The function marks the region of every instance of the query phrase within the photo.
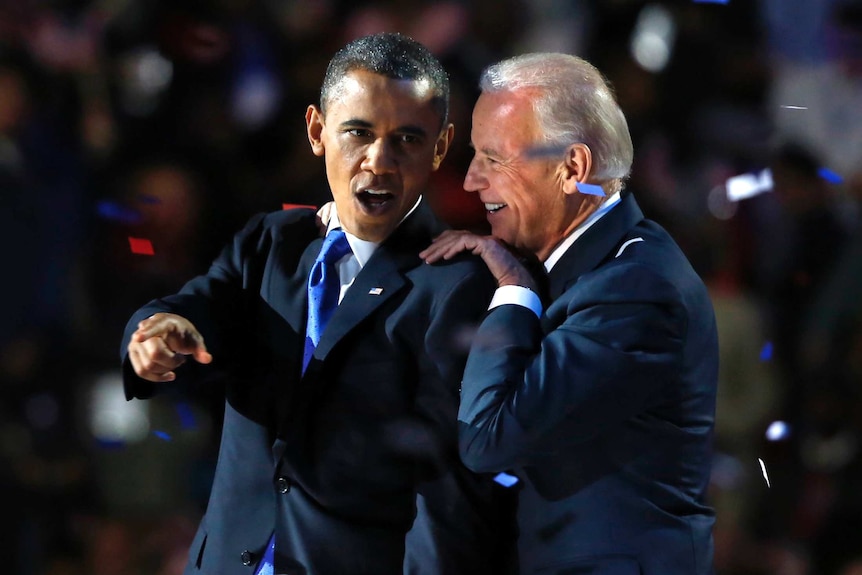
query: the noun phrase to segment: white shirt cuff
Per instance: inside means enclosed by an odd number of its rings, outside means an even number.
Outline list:
[[[488,308],[490,310],[501,305],[510,304],[518,305],[526,307],[535,313],[540,319],[543,311],[541,301],[537,294],[531,290],[522,286],[510,285],[498,287],[491,301]]]

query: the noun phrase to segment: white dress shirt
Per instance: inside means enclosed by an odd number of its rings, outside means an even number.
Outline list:
[[[380,243],[360,239],[344,228],[345,235],[352,252],[335,263],[341,286],[338,302],[341,302],[346,292],[353,282],[358,274],[371,257]],[[336,207],[333,203],[329,222],[327,226],[327,234],[334,229],[342,227],[339,220]],[[398,225],[417,208],[422,200],[421,194],[415,203]]]
[[[550,272],[553,267],[578,238],[597,221],[618,204],[621,198],[620,192],[616,192],[604,201],[601,206],[574,230],[557,246],[543,263],[546,271]],[[492,309],[500,305],[509,304],[520,305],[533,311],[537,316],[541,317],[543,309],[539,296],[531,290],[522,286],[509,285],[499,287],[495,292],[488,309]]]

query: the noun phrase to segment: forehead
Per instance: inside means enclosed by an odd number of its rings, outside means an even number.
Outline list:
[[[326,106],[326,115],[335,114],[370,113],[402,116],[408,119],[412,117],[415,122],[417,114],[424,115],[429,114],[439,120],[434,104],[434,91],[429,81],[425,79],[416,80],[396,79],[365,70],[354,70],[345,75],[332,91]]]
[[[531,99],[533,94],[526,90],[512,91],[483,92],[479,97],[474,108],[472,122],[472,137],[475,145],[486,144],[479,140],[493,139],[499,147],[504,141],[514,145],[531,143],[538,140],[541,134]]]

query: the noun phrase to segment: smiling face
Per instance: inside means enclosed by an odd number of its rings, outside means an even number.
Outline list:
[[[575,144],[550,156],[530,153],[542,147],[541,131],[530,101],[531,90],[482,92],[473,111],[471,139],[475,152],[464,182],[464,189],[479,194],[494,236],[517,248],[532,252],[543,262],[558,244],[598,206],[597,201],[576,192],[576,181],[585,181],[590,172],[589,148]]]
[[[393,79],[369,71],[355,70],[346,75],[327,104],[325,116],[317,106],[309,106],[306,117],[308,135],[314,155],[324,156],[328,181],[335,201],[340,222],[346,230],[364,240],[379,242],[387,238],[413,206],[427,185],[431,172],[437,169],[447,152],[454,128],[450,125],[441,131],[441,117],[435,106],[427,84],[419,81]]]

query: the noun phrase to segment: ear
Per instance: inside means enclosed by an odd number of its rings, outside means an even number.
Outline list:
[[[565,172],[563,180],[563,189],[565,194],[578,194],[577,183],[582,182],[587,183],[592,174],[592,154],[590,149],[586,144],[578,143],[570,146],[567,150],[563,168]]]
[[[308,138],[311,146],[312,152],[317,156],[324,156],[325,147],[322,136],[324,127],[324,121],[323,114],[317,106],[309,105],[305,117],[306,121]]]
[[[432,171],[436,171],[439,167],[446,155],[454,135],[454,124],[449,124],[441,133],[435,145],[433,162],[432,165]]]

